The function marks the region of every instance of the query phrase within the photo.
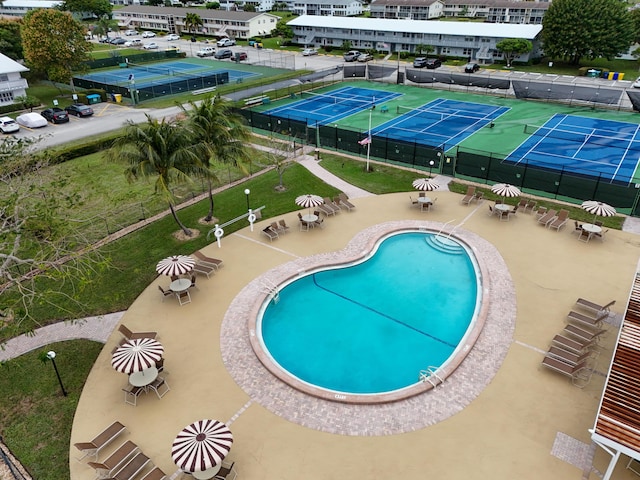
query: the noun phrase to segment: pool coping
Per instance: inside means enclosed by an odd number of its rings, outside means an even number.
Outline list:
[[[474,252],[482,277],[484,326],[473,333],[477,338],[474,347],[464,346],[468,351],[465,359],[446,367],[451,370],[444,384],[436,388],[422,384],[423,389],[410,397],[384,403],[345,403],[308,394],[285,383],[266,368],[255,353],[251,344],[256,338],[250,326],[264,300],[270,294],[266,286],[280,283],[282,279],[293,278],[317,266],[343,264],[347,257],[357,259],[369,253],[372,246],[386,233],[408,229],[452,232],[451,228],[438,222],[408,220],[387,222],[370,227],[357,234],[343,250],[296,259],[278,266],[258,277],[245,286],[230,304],[221,327],[221,354],[226,368],[239,386],[256,402],[277,415],[299,424],[318,430],[349,435],[384,435],[416,430],[439,422],[455,414],[471,403],[490,382],[500,367],[511,344],[515,328],[516,308],[515,288],[505,263],[496,248],[478,235],[463,229],[456,229],[455,236]],[[404,421],[407,416],[412,418],[411,422]]]

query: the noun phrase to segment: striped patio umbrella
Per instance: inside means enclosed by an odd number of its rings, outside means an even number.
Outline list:
[[[422,179],[417,179],[412,182],[412,186],[417,190],[424,191],[433,191],[439,189],[439,184],[435,182],[432,178],[420,178]]]
[[[590,213],[594,214],[594,223],[598,216],[607,217],[613,216],[617,213],[615,208],[605,203],[596,201],[586,201],[581,204],[581,208]]]
[[[295,203],[299,206],[311,209],[312,207],[316,207],[324,203],[324,201],[321,196],[310,194],[299,196],[295,199]]]
[[[503,183],[499,183],[492,186],[491,189],[492,192],[503,197],[503,202],[506,197],[517,197],[521,195],[521,192],[519,188],[509,184]]]
[[[171,453],[173,460],[182,471],[193,473],[208,470],[220,464],[229,452],[233,441],[233,434],[226,425],[220,421],[204,419],[187,426],[178,434],[173,443]]]
[[[129,340],[119,347],[113,354],[111,363],[114,369],[120,372],[128,374],[145,370],[154,366],[160,361],[164,352],[164,349],[161,343],[154,339],[148,338],[141,338]]]
[[[192,271],[196,262],[192,257],[184,255],[175,255],[166,258],[157,263],[156,269],[157,273],[169,276],[176,276],[188,273]]]

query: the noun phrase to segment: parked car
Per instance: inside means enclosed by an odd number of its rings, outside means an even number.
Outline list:
[[[202,48],[195,54],[199,57],[203,57],[212,56],[215,54],[215,48],[210,46],[206,46]]]
[[[235,59],[236,61],[240,61],[247,60],[248,56],[246,52],[236,52],[235,55]]]
[[[220,47],[226,47],[233,46],[237,43],[235,41],[228,38],[224,38],[217,41],[217,46]]]
[[[115,37],[117,38],[112,39],[109,43],[113,45],[124,45],[126,42],[126,40],[120,37]]]
[[[355,50],[352,50],[345,53],[344,52],[343,58],[345,62],[351,62],[356,61],[359,56],[361,53],[360,52]]]
[[[66,107],[65,106],[65,110],[68,114],[72,114],[79,117],[85,117],[93,115],[94,112],[92,108],[86,105],[82,104],[73,104]]]
[[[442,64],[440,60],[436,58],[428,58],[430,59],[426,59],[426,68],[430,69],[434,69],[439,68]]]
[[[480,68],[478,64],[477,63],[469,62],[471,63],[467,63],[464,68],[465,73],[473,73],[477,72]]]
[[[423,68],[427,66],[427,58],[425,57],[417,57],[414,59],[413,66],[415,68]]]
[[[35,112],[30,112],[19,115],[16,119],[18,124],[29,128],[38,128],[47,126],[47,120],[41,115]]]
[[[138,32],[135,30],[131,29],[124,31],[125,36],[133,36],[138,35]]]
[[[41,114],[45,119],[55,124],[69,122],[69,117],[66,111],[62,109],[57,107],[52,107],[54,108],[49,108],[42,111]]]
[[[131,39],[133,40],[126,41],[124,44],[125,47],[138,47],[143,45],[142,41],[139,39]]]
[[[159,48],[157,43],[153,42],[146,44],[143,47],[143,48],[148,50],[157,49]]]
[[[634,82],[632,85],[633,88],[640,88],[640,77],[638,77]]]
[[[156,36],[157,35],[153,32],[149,31],[146,31],[142,33],[142,37],[145,38],[152,38]]]
[[[222,49],[215,53],[214,58],[219,59],[232,58],[233,54],[232,50],[228,49]]]
[[[165,40],[172,41],[179,40],[180,38],[181,37],[177,34],[170,34],[165,37],[167,39]]]
[[[367,62],[373,59],[373,56],[370,54],[366,53],[362,53],[357,57],[357,61],[360,62]]]
[[[309,56],[316,55],[318,54],[317,50],[316,50],[312,48],[307,48],[302,51],[302,55],[305,56]]]
[[[0,130],[4,133],[13,133],[19,130],[20,126],[15,120],[9,117],[5,116],[0,118]]]

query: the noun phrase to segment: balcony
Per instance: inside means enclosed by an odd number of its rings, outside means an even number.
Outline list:
[[[28,88],[28,84],[26,79],[20,78],[21,79],[10,81],[0,82],[0,92],[10,92],[18,90],[22,90]]]

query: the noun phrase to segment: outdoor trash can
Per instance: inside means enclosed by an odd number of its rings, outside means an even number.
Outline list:
[[[89,104],[97,104],[101,102],[101,98],[100,95],[96,94],[90,94],[86,96],[86,97]]]
[[[113,96],[113,100],[117,103],[121,103],[122,101],[122,95],[117,93],[116,93],[111,96]]]

